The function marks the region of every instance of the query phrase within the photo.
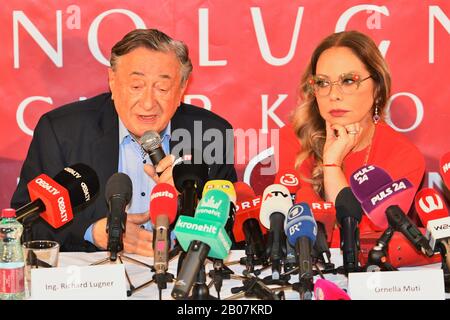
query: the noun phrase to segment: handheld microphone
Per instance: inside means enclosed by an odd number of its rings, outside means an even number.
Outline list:
[[[181,193],[181,215],[194,216],[198,200],[201,196],[201,194],[204,185],[208,179],[208,167],[203,163],[196,163],[193,158],[194,150],[191,155],[185,155],[174,163],[172,174],[176,189]]]
[[[317,279],[314,285],[314,294],[316,300],[352,300],[347,293],[331,281],[323,279]]]
[[[16,210],[17,220],[21,222],[30,217],[40,216],[43,219],[55,229],[59,228],[69,222],[73,219],[73,209],[91,202],[97,194],[99,189],[99,182],[98,177],[94,170],[84,164],[79,163],[67,167],[62,170],[52,179],[43,173],[29,182],[27,186],[31,202]]]
[[[434,253],[427,240],[417,227],[404,213],[400,207],[396,205],[390,205],[386,210],[386,214],[389,225],[395,230],[401,232],[415,247],[418,250],[429,257],[433,256]]]
[[[174,231],[181,246],[187,253],[177,277],[177,280],[171,294],[174,299],[184,299],[189,293],[192,287],[196,277],[204,263],[207,256],[213,258],[222,259],[226,258],[231,247],[231,242],[224,228],[228,218],[230,203],[228,196],[222,190],[210,190],[201,200],[196,210],[195,217],[181,215],[178,219]]]
[[[236,242],[240,242],[245,240],[245,250],[247,258],[246,263],[248,269],[252,269],[252,262],[254,261],[258,264],[263,264],[266,260],[264,236],[267,232],[267,230],[261,223],[259,219],[261,204],[261,197],[256,197],[256,196],[237,204],[236,209],[235,222],[233,228],[233,235]],[[238,190],[237,195],[238,199],[242,198]]]
[[[265,252],[264,234],[267,234],[267,229],[260,223],[259,218],[261,203],[261,197],[257,197],[250,186],[242,182],[234,183],[238,202],[236,206],[235,222],[233,228],[233,235],[236,242],[240,242],[245,240],[245,263],[247,272],[252,272],[255,265],[264,264],[267,259]]]
[[[295,248],[295,255],[299,267],[300,295],[302,300],[308,300],[312,299],[313,287],[313,275],[311,250],[316,240],[317,232],[317,225],[313,215],[307,203],[300,203],[294,205],[288,212],[285,228],[286,234],[289,244]]]
[[[262,225],[269,230],[268,243],[268,253],[272,266],[272,279],[276,280],[280,279],[281,265],[281,259],[284,258],[286,250],[286,240],[284,232],[284,221],[287,214],[292,205],[292,200],[289,191],[284,185],[274,184],[269,186],[264,190],[260,212],[259,219]]]
[[[162,142],[160,136],[157,132],[149,130],[144,133],[139,140],[141,147],[148,153],[149,157],[152,162],[153,166],[157,166],[160,161],[166,156],[162,147]],[[156,173],[159,175],[162,173]]]
[[[331,254],[327,240],[327,235],[324,224],[316,221],[318,230],[317,234],[316,241],[313,247],[312,254],[313,257],[324,264],[325,269],[334,269],[334,265],[331,261]]]
[[[446,185],[447,188],[450,189],[450,152],[444,154],[441,159],[440,162],[440,173],[445,185]]]
[[[220,190],[227,194],[229,198],[231,203],[233,203],[233,205],[236,205],[237,196],[233,183],[227,180],[210,180],[205,183],[202,194],[202,198],[208,192],[214,189]]]
[[[341,249],[343,253],[343,266],[346,274],[353,272],[359,271],[358,260],[359,246],[360,248],[359,239],[359,230],[358,226],[362,217],[362,209],[360,204],[357,200],[349,187],[344,187],[338,194],[335,201],[336,215],[337,220],[340,226],[340,231]]]
[[[296,200],[296,193],[300,188],[300,177],[295,170],[283,170],[278,172],[275,178],[274,183],[276,184],[280,184],[284,186],[288,189],[294,204]],[[296,264],[296,257],[295,248],[287,242],[286,247],[286,256],[284,262],[284,269],[286,273],[294,269]]]
[[[107,249],[111,254],[110,259],[114,262],[117,258],[117,254],[123,250],[123,234],[126,230],[126,220],[127,218],[126,207],[132,199],[132,182],[128,175],[119,172],[112,175],[108,180],[105,189],[105,197],[108,204],[109,214],[108,212],[106,231],[108,234],[108,240]]]
[[[381,230],[385,230],[388,226],[388,222],[385,213],[387,208],[392,205],[398,205],[404,212],[408,211],[411,205],[411,200],[413,199],[415,190],[411,182],[406,179],[401,179],[393,181],[387,172],[380,168],[372,165],[368,165],[359,169],[352,174],[350,181],[351,188],[355,196],[358,200],[367,216],[372,223]]]
[[[426,228],[426,238],[429,239],[429,243],[434,252],[439,252],[442,257],[443,268],[447,273],[450,268],[450,256],[449,252],[450,238],[450,220],[448,208],[446,207],[445,202],[438,192],[430,188],[426,188],[421,190],[416,196],[415,201],[416,209],[419,219]]]
[[[429,243],[434,252],[439,252],[443,258],[443,268],[445,263],[444,260],[447,260],[446,264],[447,268],[450,268],[448,247],[450,244],[450,219],[448,210],[443,199],[434,189],[427,188],[421,190],[417,195],[415,201],[416,208],[419,218],[424,226],[426,226],[426,233],[425,237],[429,239]]]
[[[165,183],[158,183],[153,189],[150,198],[150,218],[154,228],[153,234],[154,262],[155,274],[162,274],[167,271],[169,258],[168,257],[170,245],[170,225],[175,221],[177,213],[177,194],[176,190],[172,185]]]
[[[298,190],[296,194],[296,198],[298,202],[306,202],[310,206],[318,227],[318,231],[315,243],[313,247],[313,256],[322,260],[325,266],[325,269],[334,269],[334,264],[331,263],[331,253],[329,249],[329,245],[332,241],[332,237],[336,222],[336,211],[333,202],[326,202],[322,200],[312,188],[305,187]]]
[[[237,196],[234,187],[233,183],[227,180],[209,180],[204,186],[202,196],[204,198],[205,194],[212,190],[220,190],[224,192],[229,198],[230,202],[230,210],[227,222],[225,226],[225,229],[232,240],[232,242],[236,242],[233,238],[233,233],[232,231],[235,221],[236,202]]]

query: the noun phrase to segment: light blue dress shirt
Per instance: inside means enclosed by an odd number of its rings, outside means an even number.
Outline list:
[[[147,153],[143,150],[138,142],[131,136],[119,117],[119,158],[118,171],[127,174],[130,178],[133,184],[133,192],[131,201],[127,208],[127,214],[143,213],[149,211],[150,195],[155,183],[144,171],[144,164],[152,164]],[[169,154],[169,147],[171,123],[161,132],[162,147],[166,155]],[[93,224],[85,231],[84,239],[94,244],[92,232]],[[148,230],[153,230],[150,221],[142,226]]]

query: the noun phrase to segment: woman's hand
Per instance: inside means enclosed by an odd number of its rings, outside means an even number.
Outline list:
[[[332,124],[326,121],[326,141],[324,146],[323,157],[323,164],[335,164],[342,167],[343,160],[352,149],[360,142],[362,135],[363,129],[359,123],[355,123],[344,126],[336,124]]]

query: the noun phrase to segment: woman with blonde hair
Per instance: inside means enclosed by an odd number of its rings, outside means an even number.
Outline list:
[[[423,155],[406,137],[395,131],[384,122],[383,118],[388,100],[390,96],[391,80],[387,64],[373,40],[365,34],[355,31],[346,31],[333,34],[324,39],[313,52],[310,62],[301,78],[299,103],[291,118],[291,123],[281,129],[280,136],[278,171],[295,169],[303,179],[302,188],[311,190],[318,200],[335,201],[337,195],[343,188],[348,187],[351,174],[366,164],[377,166],[385,170],[394,180],[402,178],[409,179],[416,191],[420,184],[425,170],[425,163]],[[360,226],[363,233],[377,228],[364,216]]]

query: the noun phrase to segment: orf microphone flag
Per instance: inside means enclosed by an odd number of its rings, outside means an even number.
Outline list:
[[[325,228],[327,237],[327,242],[331,244],[331,240],[336,221],[336,210],[333,202],[327,202],[321,201],[317,196],[312,190],[306,191],[307,188],[302,188],[297,191],[296,196],[296,202],[306,202],[310,207],[317,223],[322,223]]]
[[[237,182],[233,183],[235,189],[236,195],[236,202],[238,203],[251,200],[252,199],[256,198],[256,194],[251,186],[244,182]]]

